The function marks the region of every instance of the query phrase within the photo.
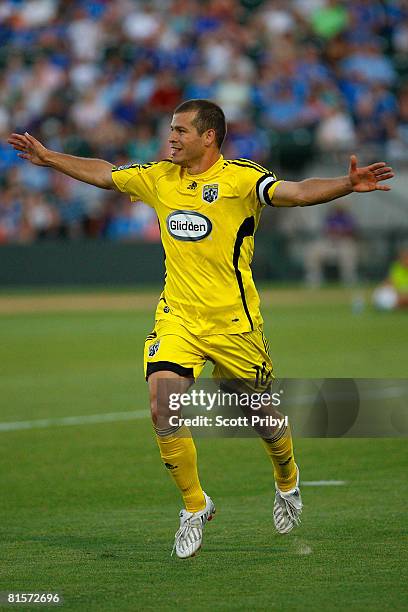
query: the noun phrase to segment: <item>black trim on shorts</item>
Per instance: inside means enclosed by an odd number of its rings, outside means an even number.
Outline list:
[[[148,378],[152,373],[160,371],[170,371],[175,373],[183,377],[190,378],[194,378],[194,373],[193,368],[188,368],[176,363],[167,361],[157,361],[159,362],[147,363],[146,380],[148,380]]]
[[[246,299],[244,287],[241,273],[239,269],[239,263],[240,251],[245,237],[253,236],[255,229],[255,224],[254,217],[252,216],[245,219],[238,230],[234,247],[233,260],[233,265],[239,288],[244,310],[250,324],[252,332],[254,329],[252,319],[250,315]]]

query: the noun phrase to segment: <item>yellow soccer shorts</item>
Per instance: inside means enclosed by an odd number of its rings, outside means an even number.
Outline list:
[[[251,387],[258,389],[266,388],[273,378],[273,367],[269,352],[269,346],[261,327],[253,331],[237,334],[222,334],[202,336],[193,335],[181,324],[171,321],[156,321],[155,330],[146,338],[144,356],[144,364],[146,380],[153,373],[159,371],[171,371],[185,377],[196,379],[201,373],[207,360],[214,364],[212,376],[216,379],[233,379],[251,382]]]

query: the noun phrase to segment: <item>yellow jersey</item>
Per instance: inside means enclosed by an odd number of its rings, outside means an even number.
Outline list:
[[[389,276],[393,286],[397,291],[401,293],[408,294],[408,267],[404,265],[401,261],[394,261],[391,266]]]
[[[140,165],[134,164],[112,168],[112,178],[118,190],[130,194],[132,202],[141,200],[154,208],[158,217],[165,256],[165,284],[156,312],[156,320],[173,320],[185,325],[194,335],[228,334],[241,333],[257,329],[262,322],[259,306],[259,297],[253,280],[250,266],[254,249],[254,236],[263,206],[271,203],[273,192],[280,182],[273,173],[254,162],[245,159],[225,160],[222,155],[205,173],[190,175],[186,169],[167,160]]]

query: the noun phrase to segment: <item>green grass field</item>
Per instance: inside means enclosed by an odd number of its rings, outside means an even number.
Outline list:
[[[407,445],[405,439],[299,439],[295,443],[303,480],[346,480],[344,487],[303,487],[305,510],[301,528],[286,537],[275,535],[271,515],[273,495],[270,465],[257,439],[198,439],[202,483],[217,503],[217,519],[207,526],[202,554],[184,562],[170,556],[180,503],[177,492],[161,464],[147,416],[136,420],[0,431],[0,591],[59,592],[64,598],[63,610],[105,611],[166,610],[406,610],[406,570]],[[0,314],[1,423],[147,409],[147,395],[142,373],[142,344],[152,325],[152,309],[135,295],[135,309],[57,308],[48,312],[19,312],[11,306]],[[277,290],[264,301],[265,332],[269,338],[276,371],[280,377],[405,377],[408,352],[408,313],[379,314],[368,308],[359,315],[352,315],[348,294],[313,294],[300,290],[293,295]],[[28,300],[30,296],[18,295],[17,300]]]

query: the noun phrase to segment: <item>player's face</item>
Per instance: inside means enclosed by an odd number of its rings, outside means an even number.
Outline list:
[[[188,166],[190,162],[199,160],[205,152],[206,133],[200,136],[196,128],[192,123],[196,115],[196,111],[175,114],[171,124],[169,141],[171,148],[171,156],[173,163],[183,166]]]

